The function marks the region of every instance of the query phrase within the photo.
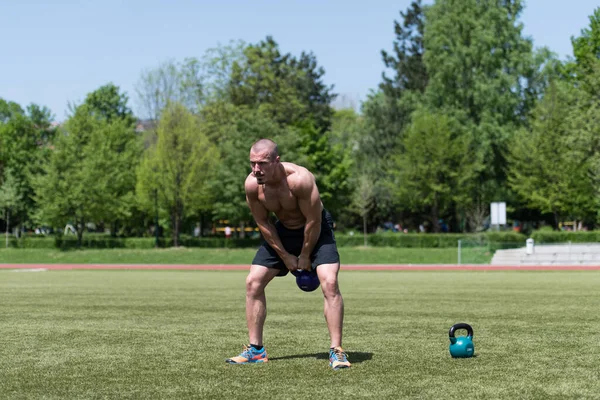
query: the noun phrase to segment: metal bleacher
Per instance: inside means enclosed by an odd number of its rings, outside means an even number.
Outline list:
[[[514,249],[498,250],[495,253],[491,261],[491,265],[522,266],[535,266],[562,265],[566,266],[573,265],[600,265],[600,243],[583,243],[569,244],[534,245],[532,251],[528,252],[526,247]]]

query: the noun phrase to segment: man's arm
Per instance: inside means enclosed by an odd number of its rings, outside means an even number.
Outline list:
[[[287,266],[288,262],[287,259],[291,256],[284,248],[280,238],[274,225],[270,220],[268,211],[260,202],[258,198],[258,186],[254,177],[250,177],[245,181],[246,200],[252,214],[258,226],[261,233],[266,241],[277,253]]]
[[[313,175],[307,170],[298,176],[299,180],[295,187],[294,193],[297,197],[300,210],[306,219],[304,234],[304,241],[300,257],[310,259],[310,256],[317,242],[321,232],[322,206],[318,189]]]

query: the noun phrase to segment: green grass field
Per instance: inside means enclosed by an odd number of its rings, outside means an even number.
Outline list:
[[[600,319],[599,272],[510,272],[379,272],[341,271],[340,282],[346,305],[344,346],[354,366],[350,370],[332,371],[327,364],[328,335],[322,313],[321,292],[305,293],[296,288],[292,277],[278,278],[267,288],[269,312],[264,336],[271,362],[263,365],[227,365],[223,359],[237,354],[247,339],[244,312],[244,271],[76,271],[24,272],[0,271],[0,398],[15,399],[159,399],[214,399],[251,398],[264,399],[347,398],[508,399],[597,398],[600,391]],[[476,358],[452,360],[448,351],[448,328],[458,321],[473,325]]]
[[[65,251],[44,249],[10,249],[0,249],[0,263],[106,263],[151,264],[250,264],[256,251],[255,249],[213,249],[191,248],[152,249],[146,250],[124,249],[84,250]],[[342,263],[353,264],[456,264],[458,260],[458,253],[456,248],[440,248],[424,249],[420,248],[362,247],[346,247],[339,250]],[[471,263],[476,264],[489,263],[493,255],[485,248],[462,248],[462,263]]]

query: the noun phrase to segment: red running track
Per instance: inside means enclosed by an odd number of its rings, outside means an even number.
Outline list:
[[[467,271],[531,270],[543,271],[562,270],[600,270],[600,265],[563,265],[541,266],[521,266],[478,264],[466,264],[462,265],[450,264],[378,264],[374,265],[358,264],[351,264],[347,265],[342,265],[341,270],[381,271],[390,270],[428,271],[442,271],[446,270]],[[132,270],[140,269],[147,270],[248,270],[250,265],[208,265],[200,264],[196,265],[188,264],[0,264],[0,269],[27,270],[73,270],[96,269],[112,270],[113,269],[123,270],[127,269]]]

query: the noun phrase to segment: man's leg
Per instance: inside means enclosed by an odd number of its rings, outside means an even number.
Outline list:
[[[329,353],[329,365],[335,370],[343,369],[351,367],[351,363],[347,360],[347,356],[342,347],[342,336],[344,309],[343,299],[339,289],[338,278],[338,274],[340,267],[340,263],[334,263],[330,264],[322,264],[317,267],[317,272],[321,285],[324,296],[324,312],[330,335],[331,343]]]
[[[278,274],[279,270],[257,265],[252,265],[246,280],[246,315],[249,334],[250,344],[261,346],[263,345],[263,329],[266,316],[266,303],[265,288],[270,281]]]
[[[338,284],[338,274],[340,267],[339,263],[323,264],[317,267],[317,274],[319,278],[324,297],[324,313],[330,336],[331,344],[331,348],[339,347],[342,343],[342,336],[344,309],[343,299]]]
[[[226,363],[235,364],[260,363],[268,361],[267,353],[263,346],[263,328],[266,316],[266,299],[264,290],[266,286],[279,272],[277,269],[264,267],[259,265],[252,265],[246,280],[246,312],[247,324],[249,332],[250,346],[244,346],[243,351],[238,356],[226,359]]]

